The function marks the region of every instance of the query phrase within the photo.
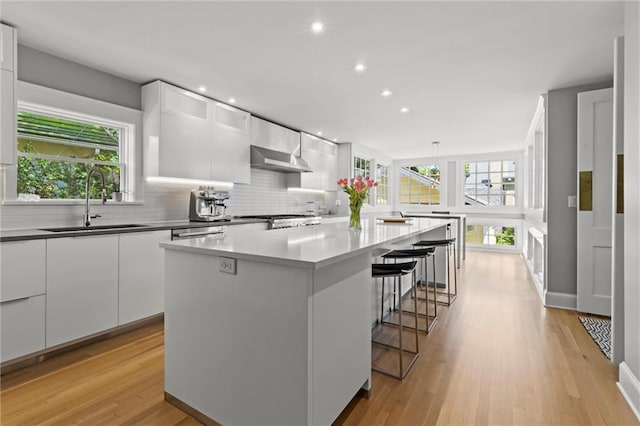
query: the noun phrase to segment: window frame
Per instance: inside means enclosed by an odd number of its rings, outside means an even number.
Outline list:
[[[416,161],[408,162],[399,165],[398,169],[397,192],[397,201],[401,209],[417,209],[419,210],[424,209],[431,210],[435,207],[437,209],[444,207],[447,203],[446,198],[447,186],[445,182],[445,173],[443,173],[443,166],[446,162],[436,159],[427,159],[423,162],[421,158]],[[410,167],[422,167],[420,166],[432,167],[430,168],[437,167],[439,174],[439,204],[433,204],[431,203],[427,204],[417,203],[419,204],[403,203],[401,202],[402,192],[402,186],[401,182],[402,176],[402,169]]]
[[[497,157],[493,158],[492,157],[479,159],[465,159],[460,162],[461,170],[460,175],[462,179],[461,200],[461,206],[468,208],[476,208],[481,210],[494,209],[500,210],[507,209],[518,208],[521,195],[522,187],[519,176],[519,164],[518,159],[498,153]],[[504,166],[504,162],[514,162],[514,179],[515,179],[513,192],[514,201],[514,205],[499,204],[501,205],[493,205],[489,204],[485,205],[478,204],[474,205],[465,205],[465,199],[466,181],[465,164],[475,163],[477,168],[477,163],[488,163],[488,169],[486,173],[489,177],[487,185],[494,185],[489,176],[493,173],[500,173],[502,181],[505,173]],[[501,163],[499,172],[491,171],[491,163],[496,162]],[[478,182],[475,183],[476,190],[475,194],[477,195]],[[478,172],[477,170],[473,173],[477,175],[485,172]],[[491,193],[486,196],[490,199]],[[504,184],[503,180],[500,185]]]
[[[142,124],[143,112],[132,108],[103,101],[18,80],[17,93],[18,110],[20,105],[35,105],[43,111],[53,111],[57,115],[62,114],[70,119],[79,119],[83,121],[91,121],[95,119],[97,124],[104,123],[109,126],[116,122],[118,127],[127,127],[126,138],[122,135],[119,161],[125,164],[126,169],[125,176],[120,175],[120,186],[122,192],[126,188],[123,201],[117,204],[125,204],[138,205],[142,203],[142,180],[138,175],[141,168],[141,144],[137,142],[142,140]],[[4,172],[4,188],[1,194],[2,204],[11,205],[41,205],[84,204],[84,199],[42,199],[36,203],[29,201],[17,200],[17,156],[15,164],[4,166],[0,172]],[[17,146],[17,132],[15,142]],[[59,156],[54,158],[59,161]]]
[[[382,163],[375,163],[375,179],[377,183],[378,181],[378,186],[372,188],[375,194],[375,198],[373,198],[376,206],[390,206],[390,177],[389,172],[391,168],[390,166]],[[385,190],[385,202],[380,204],[379,200],[379,192],[383,187]],[[384,175],[379,175],[378,173],[379,167],[385,170]],[[380,176],[386,176],[386,183],[383,184],[380,180]]]

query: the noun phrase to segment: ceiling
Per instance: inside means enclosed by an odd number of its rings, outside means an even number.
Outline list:
[[[610,79],[613,71],[613,39],[623,33],[623,2],[562,2],[266,2],[130,2],[15,2],[2,0],[2,20],[18,27],[20,43],[142,84],[158,78],[193,90],[206,85],[206,95],[224,101],[233,96],[237,106],[256,114],[311,133],[322,131],[325,138],[359,143],[398,159],[433,155],[432,140],[441,141],[439,155],[492,152],[524,149],[524,140],[540,94],[552,89]],[[324,22],[325,31],[314,35],[309,28],[314,21]],[[354,65],[361,60],[368,68],[362,74],[354,72]],[[379,93],[386,88],[394,93],[385,99]],[[407,114],[399,111],[405,106],[411,109]]]

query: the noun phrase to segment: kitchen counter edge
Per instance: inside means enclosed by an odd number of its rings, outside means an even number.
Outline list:
[[[228,226],[258,223],[266,223],[266,220],[258,219],[233,219],[229,221],[207,222],[169,221],[144,223],[136,223],[137,227],[127,228],[121,228],[98,230],[57,232],[48,231],[41,229],[28,229],[6,230],[0,231],[0,242],[20,241],[57,238],[74,237],[80,237],[100,235],[107,235],[165,230],[196,228],[200,228],[216,226]],[[57,228],[54,226],[43,226],[43,228]],[[107,224],[110,225],[118,225],[116,224]]]

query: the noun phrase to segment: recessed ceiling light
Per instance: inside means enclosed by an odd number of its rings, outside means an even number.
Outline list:
[[[232,104],[234,104],[236,101],[236,99],[232,97],[228,99],[228,102]]]
[[[312,32],[316,33],[317,34],[322,33],[324,30],[324,24],[321,22],[317,21],[312,23],[311,28]]]
[[[407,107],[402,107],[400,111],[402,113],[407,113],[411,110]]]
[[[355,71],[360,73],[364,72],[367,68],[365,64],[361,63],[357,63],[354,67],[354,69]]]
[[[203,92],[207,91],[206,90],[206,87],[204,86],[199,86],[198,89],[198,91]]]
[[[322,136],[322,131],[319,131],[315,134],[317,134],[317,136]]]
[[[390,90],[386,89],[385,89],[381,92],[381,96],[386,97],[387,97],[391,96],[392,92]]]
[[[333,142],[337,142],[337,138],[333,138],[333,140],[332,138]]]

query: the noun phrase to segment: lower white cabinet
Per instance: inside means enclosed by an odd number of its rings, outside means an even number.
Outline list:
[[[0,362],[2,362],[44,349],[45,345],[45,270],[46,244],[45,240],[0,242],[0,302]]]
[[[158,246],[161,241],[169,241],[171,237],[169,230],[148,232],[121,234],[119,242],[119,264],[118,325],[144,318],[164,311],[164,250]]]
[[[50,347],[114,327],[118,324],[118,235],[104,235],[100,236],[50,239],[47,243],[47,285],[46,308],[46,347]]]
[[[21,356],[45,349],[45,295],[39,295],[9,301],[0,303],[0,327],[1,331],[0,360],[2,362],[16,358]]]

